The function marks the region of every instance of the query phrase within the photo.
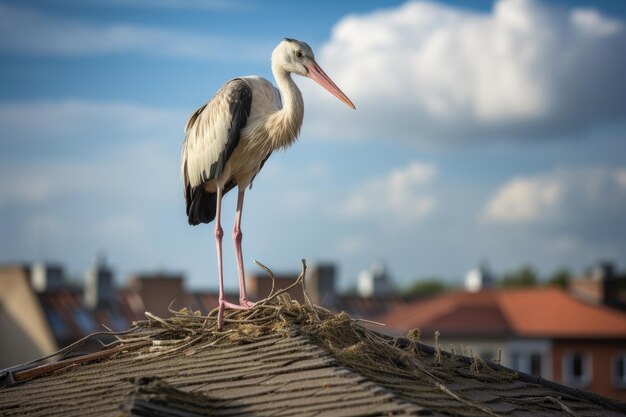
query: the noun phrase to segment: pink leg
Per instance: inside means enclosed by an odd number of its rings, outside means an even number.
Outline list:
[[[237,263],[240,295],[240,306],[246,308],[251,308],[254,304],[247,299],[245,281],[245,277],[242,252],[242,243],[241,221],[244,197],[245,187],[239,188],[237,204],[236,215],[233,232],[233,238],[235,249]]]
[[[219,300],[218,321],[217,325],[219,331],[223,327],[224,316],[225,298],[223,284],[222,250],[222,244],[223,230],[221,226],[221,213],[222,193],[222,189],[218,187],[217,192],[217,196],[215,224],[215,233],[217,256],[219,287]]]
[[[224,319],[224,311],[225,307],[236,309],[244,309],[249,307],[244,307],[231,303],[226,300],[224,292],[223,277],[222,252],[222,246],[223,230],[221,226],[221,215],[222,189],[218,188],[217,191],[217,202],[215,222],[215,234],[218,266],[219,288],[219,298],[218,323],[218,330],[222,330]]]

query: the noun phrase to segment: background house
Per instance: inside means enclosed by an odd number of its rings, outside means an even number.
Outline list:
[[[469,289],[457,290],[423,300],[419,300],[380,316],[376,320],[388,324],[384,331],[393,335],[402,335],[417,327],[424,342],[433,344],[435,331],[440,331],[439,343],[445,348],[469,355],[475,354],[485,359],[499,359],[503,365],[528,373],[572,386],[592,391],[626,401],[626,312],[614,307],[620,304],[615,299],[619,292],[610,289],[620,288],[624,280],[613,273],[603,274],[599,271],[613,271],[601,265],[584,276],[575,278],[567,291],[552,287],[541,287],[518,289],[494,289],[491,285],[479,286],[476,274],[472,272]],[[584,297],[580,295],[581,288],[585,288]]]
[[[17,265],[0,268],[0,369],[55,352],[58,347],[52,329],[32,287],[26,268]]]
[[[4,265],[0,269],[0,369],[26,362],[41,356],[47,355],[92,333],[109,329],[116,331],[127,330],[133,321],[145,319],[145,312],[149,311],[161,317],[171,316],[170,308],[178,310],[184,307],[207,314],[218,305],[218,293],[214,291],[190,290],[186,288],[184,274],[159,271],[141,273],[130,276],[123,287],[117,287],[113,270],[104,259],[100,259],[85,272],[83,286],[70,281],[62,265],[55,263],[40,263],[28,265]],[[336,292],[336,267],[329,262],[310,266],[307,273],[307,289],[313,302],[335,311],[346,311],[353,316],[365,318],[384,313],[397,306],[406,304],[406,300],[386,292],[384,297],[373,291],[367,298],[356,294],[341,295]],[[266,272],[249,274],[247,278],[248,294],[252,300],[262,299],[271,292],[272,282]],[[295,283],[300,272],[276,273],[276,288],[285,288]],[[101,349],[101,344],[91,341],[81,346],[81,353]],[[289,294],[300,302],[304,302],[301,288],[292,288]],[[226,296],[232,300],[237,300],[239,294],[231,293]],[[104,336],[100,339],[104,344],[113,340]]]

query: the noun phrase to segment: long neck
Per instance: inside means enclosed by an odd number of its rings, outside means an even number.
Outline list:
[[[272,71],[276,80],[278,87],[282,94],[283,108],[272,115],[268,121],[267,126],[270,140],[274,149],[286,147],[292,144],[297,139],[302,124],[304,113],[304,105],[302,95],[300,91],[288,72],[281,68],[273,66]]]

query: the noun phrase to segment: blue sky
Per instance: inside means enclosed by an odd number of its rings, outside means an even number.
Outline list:
[[[270,78],[270,51],[284,36],[308,41],[322,66],[358,107],[354,112],[309,80],[297,79],[305,98],[305,121],[299,141],[286,152],[274,154],[247,195],[243,222],[245,267],[254,269],[253,258],[280,272],[299,269],[299,260],[336,262],[344,289],[352,285],[359,272],[379,260],[385,261],[399,287],[418,277],[435,276],[457,282],[466,271],[485,259],[497,273],[530,263],[546,274],[562,266],[578,272],[599,259],[612,259],[622,266],[626,253],[626,38],[626,3],[618,1],[536,1],[526,0],[423,2],[290,2],[170,0],[0,1],[0,262],[48,259],[63,262],[73,275],[81,275],[99,253],[105,253],[121,281],[132,272],[162,270],[186,273],[191,287],[216,287],[213,226],[187,226],[178,168],[185,119],[232,76],[255,74]],[[234,256],[228,237],[225,242],[226,282],[231,289],[236,287]],[[235,195],[228,195],[224,203],[224,227],[232,228]]]

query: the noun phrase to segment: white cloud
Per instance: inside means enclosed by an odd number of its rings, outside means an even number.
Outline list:
[[[273,45],[260,41],[240,40],[211,35],[175,30],[118,23],[112,24],[94,24],[60,18],[24,8],[19,8],[7,5],[0,5],[0,50],[20,53],[54,55],[91,55],[125,53],[138,53],[152,56],[215,60],[261,61],[266,58]],[[238,54],[232,54],[231,50],[237,50]]]
[[[124,214],[112,215],[101,220],[95,225],[94,230],[98,236],[111,241],[114,242],[121,239],[127,239],[130,237],[139,237],[140,239],[147,235],[146,231],[147,227],[145,220],[136,213],[126,213]]]
[[[345,217],[353,219],[382,219],[394,224],[411,224],[429,215],[435,209],[435,198],[428,193],[428,186],[436,175],[437,169],[433,164],[413,162],[406,167],[394,170],[385,176],[372,179],[358,186],[339,207],[338,213]]]
[[[281,203],[281,207],[287,211],[292,210],[300,211],[310,209],[316,206],[315,194],[308,190],[302,189],[288,189],[282,191],[278,197]]]
[[[367,240],[365,238],[358,236],[345,236],[337,239],[337,240],[334,246],[334,249],[338,257],[345,256],[353,256],[357,255],[362,252],[366,248],[367,244]]]
[[[327,163],[323,161],[314,161],[310,163],[305,167],[305,173],[312,178],[320,180],[328,178],[331,173],[331,169]]]
[[[626,169],[619,169],[615,171],[614,175],[615,181],[619,187],[623,190],[626,190]]]
[[[186,112],[150,107],[128,102],[112,101],[97,101],[70,99],[57,101],[19,102],[10,102],[0,103],[0,127],[3,136],[18,135],[22,138],[36,136],[63,136],[79,134],[83,135],[87,133],[96,131],[104,127],[113,128],[122,125],[126,132],[135,133],[150,132],[177,125],[182,135]]]
[[[546,215],[546,213],[556,208],[561,202],[563,195],[563,186],[560,181],[554,178],[535,179],[522,178],[513,180],[502,187],[490,201],[486,209],[486,217],[491,220],[502,222],[515,222],[536,220]]]
[[[92,258],[95,252],[101,250],[112,251],[118,259],[125,258],[128,265],[160,260],[162,247],[157,242],[177,231],[177,226],[186,224],[183,193],[179,175],[179,146],[168,148],[153,142],[136,143],[132,141],[95,154],[73,158],[51,158],[46,161],[0,162],[0,211],[3,215],[0,227],[6,234],[3,244],[4,259],[15,257],[61,256],[67,262],[80,263]]]
[[[73,2],[78,5],[87,6],[135,8],[157,8],[172,9],[201,10],[211,11],[215,10],[222,11],[232,11],[248,10],[255,7],[250,2],[238,0],[237,1],[221,0],[108,0],[104,2],[99,0],[74,0]],[[63,0],[62,3],[67,4],[69,0]]]
[[[112,146],[131,139],[144,138],[154,141],[179,137],[182,144],[183,135],[182,131],[187,116],[186,112],[176,110],[150,107],[126,102],[105,102],[69,99],[70,100],[15,103],[0,103],[0,137],[2,137],[2,152],[0,160],[12,160],[14,156],[43,157],[48,160],[56,152],[63,150],[64,154],[74,154]],[[46,182],[45,178],[37,182]]]
[[[0,206],[13,202],[18,202],[28,204],[37,204],[49,198],[54,187],[53,182],[50,178],[45,177],[31,173],[27,173],[17,178],[11,177],[9,173],[3,172],[2,180],[0,178]]]
[[[607,19],[596,11],[592,9],[576,9],[572,11],[571,18],[577,28],[591,36],[611,36],[616,34],[623,30],[623,25],[619,22]]]
[[[584,244],[581,240],[566,234],[567,235],[557,236],[550,241],[549,243],[551,247],[556,254],[563,254],[574,253],[582,251],[586,249]]]
[[[132,143],[121,146],[102,154],[78,159],[53,160],[48,162],[4,163],[0,166],[0,206],[44,207],[57,200],[74,200],[87,198],[96,201],[106,200],[110,205],[110,199],[128,204],[145,204],[151,202],[163,202],[179,196],[182,202],[182,187],[179,176],[179,152],[171,153],[158,144],[148,142],[144,143]],[[174,194],[169,191],[176,190]]]
[[[32,241],[38,241],[44,238],[62,234],[67,226],[58,216],[48,213],[39,213],[28,217],[24,220],[23,231],[26,238]]]
[[[626,72],[626,31],[623,23],[589,9],[568,9],[532,0],[498,0],[490,13],[478,13],[435,3],[412,1],[398,7],[344,18],[334,27],[331,39],[321,49],[318,59],[337,83],[357,105],[355,113],[339,112],[336,105],[328,105],[333,98],[311,83],[305,83],[310,112],[315,120],[325,120],[312,124],[311,130],[319,136],[355,138],[400,139],[433,143],[437,140],[459,141],[472,139],[560,134],[594,126],[607,120],[619,120],[626,115],[626,97],[622,75]]]
[[[538,175],[513,179],[497,190],[487,203],[482,216],[489,223],[533,225],[565,231],[578,232],[585,234],[611,235],[623,228],[623,211],[626,206],[626,187],[624,183],[624,169],[590,168],[579,168],[558,170]]]

